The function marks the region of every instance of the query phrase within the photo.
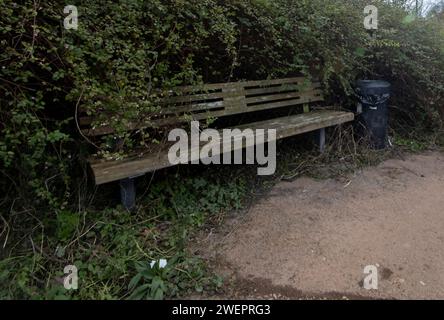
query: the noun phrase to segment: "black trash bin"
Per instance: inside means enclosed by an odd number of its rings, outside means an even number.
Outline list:
[[[385,81],[377,80],[358,80],[356,86],[356,92],[362,106],[362,112],[358,118],[362,128],[362,132],[370,137],[370,140],[373,148],[378,149],[384,149],[387,145],[388,107],[388,101],[390,97],[391,88],[391,84]]]

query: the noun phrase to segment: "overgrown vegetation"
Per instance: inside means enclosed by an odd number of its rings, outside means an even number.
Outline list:
[[[112,112],[111,121],[128,150],[139,144],[153,142],[148,132],[136,136],[124,130],[126,123],[143,115],[157,113],[163,92],[177,85],[271,78],[301,74],[321,78],[332,103],[349,107],[355,104],[351,86],[357,78],[383,78],[393,83],[392,126],[397,143],[418,150],[425,145],[420,136],[438,136],[444,114],[444,27],[440,13],[427,18],[415,17],[403,1],[373,1],[380,11],[379,29],[371,34],[363,28],[363,9],[368,1],[362,0],[170,0],[70,1],[79,8],[79,30],[63,29],[63,9],[66,3],[59,0],[32,0],[18,1],[0,0],[0,132],[0,219],[0,298],[117,298],[143,298],[175,297],[194,292],[219,290],[221,280],[207,273],[203,262],[187,253],[186,244],[194,230],[204,224],[207,218],[240,207],[253,186],[247,171],[230,168],[194,172],[170,170],[153,179],[139,182],[144,190],[137,213],[131,214],[115,206],[113,185],[95,190],[88,179],[84,159],[89,154],[110,155],[112,143],[108,138],[91,143],[79,134],[75,117],[81,107],[96,115]],[[80,270],[80,286],[78,291],[65,291],[60,281],[66,264],[75,264]],[[338,151],[348,154],[347,161],[363,162],[363,153],[345,143]],[[149,263],[160,258],[169,259],[167,269],[150,270]],[[290,176],[300,173],[300,167],[290,168]]]

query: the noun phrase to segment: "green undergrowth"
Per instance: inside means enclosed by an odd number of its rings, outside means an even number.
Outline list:
[[[205,232],[208,222],[222,224],[227,214],[239,214],[280,180],[292,181],[303,175],[319,179],[344,177],[355,170],[379,163],[385,159],[407,153],[431,148],[424,141],[432,141],[425,136],[423,141],[397,137],[393,138],[396,146],[383,151],[375,151],[368,148],[364,140],[356,141],[352,136],[352,127],[329,130],[328,151],[322,155],[313,147],[313,135],[305,135],[278,142],[278,164],[276,174],[270,177],[258,177],[255,166],[181,166],[138,179],[138,209],[131,213],[118,206],[117,189],[114,185],[99,188],[91,205],[80,211],[60,210],[55,218],[38,219],[25,212],[17,213],[23,221],[36,225],[25,234],[32,242],[32,248],[20,247],[20,239],[8,239],[6,243],[12,251],[0,261],[0,298],[65,299],[148,299],[179,298],[199,294],[207,296],[216,295],[224,291],[224,282],[222,278],[208,269],[206,260],[189,252],[189,247],[198,232]],[[64,266],[74,264],[79,270],[79,285],[77,290],[69,291],[63,288]],[[166,259],[166,268],[159,268],[159,259]]]
[[[20,247],[20,239],[9,239],[7,244],[14,249],[9,257],[4,258],[0,263],[0,298],[65,299],[84,299],[149,298],[178,297],[193,292],[213,292],[221,286],[221,279],[208,273],[201,259],[187,255],[186,244],[193,231],[203,225],[209,215],[215,215],[227,210],[240,208],[245,191],[242,178],[234,178],[227,184],[222,182],[219,177],[188,175],[176,173],[153,182],[145,196],[143,180],[139,186],[141,194],[138,200],[139,206],[136,212],[131,213],[119,207],[111,209],[116,203],[108,203],[107,207],[99,208],[90,207],[82,211],[61,211],[52,219],[38,220],[23,213],[22,219],[34,220],[36,227],[26,235],[33,243],[33,249],[15,247],[14,240]],[[63,272],[65,265],[75,265],[79,272],[79,281],[78,290],[66,291],[62,284]],[[151,278],[148,274],[151,270],[150,263],[160,259],[167,259],[167,266]],[[111,196],[116,196],[116,192],[110,192]],[[138,274],[142,275],[141,279],[137,280]]]
[[[319,178],[340,177],[354,170],[377,163],[400,152],[419,152],[443,144],[442,131],[444,84],[444,33],[442,14],[416,18],[407,5],[411,1],[372,1],[380,10],[379,29],[371,33],[363,28],[363,10],[368,0],[118,0],[72,0],[79,10],[79,29],[66,30],[63,26],[65,1],[0,1],[0,165],[0,298],[43,299],[115,299],[178,298],[201,292],[212,294],[222,290],[222,280],[207,269],[205,261],[189,253],[187,248],[195,235],[211,220],[222,222],[225,215],[246,207],[278,181],[295,179],[303,175]],[[285,140],[279,144],[278,170],[273,177],[258,177],[254,167],[236,166],[198,167],[179,166],[138,179],[138,210],[130,214],[118,206],[118,189],[116,184],[94,188],[84,160],[91,155],[124,157],[126,152],[158,141],[159,136],[149,130],[128,131],[128,124],[143,118],[155,118],[164,106],[162,98],[175,86],[302,76],[321,80],[328,104],[353,109],[357,104],[351,88],[357,79],[387,79],[393,86],[390,115],[394,148],[383,152],[370,151],[364,141],[354,141],[351,127],[329,130],[329,151],[321,156],[314,150],[309,135]],[[117,133],[93,140],[80,133],[79,113],[82,109],[97,118],[93,125],[109,124]],[[64,266],[74,264],[79,269],[79,288],[73,292],[63,289]],[[150,262],[167,260],[165,269]]]

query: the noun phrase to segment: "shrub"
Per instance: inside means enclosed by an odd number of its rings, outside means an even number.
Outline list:
[[[45,285],[31,277],[33,262],[43,270],[49,266],[57,244],[75,233],[89,202],[87,178],[82,166],[86,154],[97,153],[104,155],[112,151],[112,142],[106,139],[94,142],[94,147],[78,133],[76,117],[79,108],[85,108],[90,114],[99,115],[96,125],[108,120],[123,140],[127,150],[140,144],[153,142],[147,131],[141,133],[141,141],[125,130],[126,123],[136,118],[149,117],[159,111],[162,93],[178,85],[270,78],[298,75],[315,76],[322,80],[331,102],[352,106],[355,102],[351,87],[356,78],[384,78],[394,85],[393,107],[398,111],[392,123],[401,122],[405,126],[435,131],[440,129],[439,114],[444,118],[444,25],[438,14],[425,18],[413,16],[403,1],[373,1],[380,11],[380,28],[372,34],[363,29],[363,7],[368,4],[366,0],[126,0],[114,1],[72,0],[71,5],[78,5],[79,13],[79,30],[64,30],[63,24],[65,0],[38,1],[26,0],[20,2],[0,1],[0,41],[2,49],[0,53],[0,191],[2,195],[0,202],[2,229],[0,233],[8,250],[3,251],[3,265],[10,263],[17,265],[23,296],[33,296],[35,291],[24,290],[26,284],[37,291]],[[223,210],[225,202],[233,196],[230,187],[215,202],[211,198],[194,213],[193,203],[182,187],[165,194],[153,193],[167,201],[184,200],[183,215],[191,225],[201,224],[205,216],[200,213]],[[116,291],[108,292],[103,297],[115,296],[128,286],[120,285]],[[106,275],[118,278],[115,268]],[[123,249],[130,257],[135,247]],[[16,261],[19,251],[25,258]],[[103,242],[112,242],[109,237],[103,237]],[[127,258],[121,271],[126,272]],[[36,243],[40,243],[41,252],[36,249]],[[33,255],[39,259],[30,259],[29,252]]]

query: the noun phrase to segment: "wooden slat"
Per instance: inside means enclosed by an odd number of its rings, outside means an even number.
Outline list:
[[[302,84],[308,80],[304,77],[293,77],[291,78],[286,78],[265,80],[253,81],[247,81],[224,83],[206,84],[191,86],[184,86],[175,88],[173,92],[180,92],[184,93],[201,91],[205,91],[222,89],[232,87],[240,84],[245,87],[264,86],[293,83]]]
[[[232,108],[227,108],[224,110],[210,112],[192,115],[193,120],[198,120],[198,121],[206,119],[209,117],[220,117],[259,111],[268,110],[284,107],[290,106],[294,106],[312,102],[323,101],[322,97],[312,96],[305,96],[305,97],[288,100],[255,105],[246,107],[242,106],[232,106]]]
[[[172,92],[185,94],[202,92],[218,90],[222,90],[223,88],[227,88],[232,87],[232,86],[237,83],[231,82],[227,83],[221,83],[205,84],[190,86],[180,86],[175,88]]]
[[[191,97],[190,103],[183,105],[173,106],[169,108],[162,108],[156,115],[150,115],[137,121],[129,122],[126,127],[128,131],[183,122],[183,114],[189,114],[195,120],[203,120],[209,117],[214,118],[233,115],[249,112],[265,110],[313,102],[323,101],[322,90],[316,88],[321,84],[315,81],[306,86],[306,78],[300,77],[290,78],[268,80],[215,84],[209,84],[201,86],[194,86],[178,87],[177,90],[184,93],[189,92],[198,92],[204,90],[221,90],[221,92],[205,94],[201,93],[193,94],[188,96],[172,97],[170,102],[185,102],[186,97]],[[111,134],[116,130],[107,124],[102,126],[82,128],[82,133],[88,136],[95,136]],[[93,122],[95,116],[79,117],[81,127],[90,126]],[[268,94],[287,87],[286,86],[294,87],[295,89],[285,93],[277,94]],[[210,97],[212,98],[221,97],[222,101],[217,101],[194,103]],[[249,97],[247,95],[259,94],[264,92],[264,95]],[[262,103],[259,105],[247,106],[252,103]],[[285,101],[274,102],[283,99],[289,99]],[[296,87],[304,89],[296,91]]]
[[[211,110],[224,108],[225,103],[222,101],[217,101],[217,102],[195,104],[184,106],[171,108],[167,108],[161,109],[158,113],[151,115],[156,118],[149,123],[164,122],[164,119],[155,119],[164,116],[168,116],[172,115],[181,116],[187,113],[207,111]],[[95,135],[108,134],[115,131],[107,126],[103,126],[95,129],[90,128],[86,128],[85,131],[81,131],[85,134],[91,135]],[[96,117],[90,116],[79,117],[79,124],[82,126],[91,125],[95,118]],[[180,122],[176,117],[173,122]],[[148,119],[151,116],[147,116]],[[103,130],[100,129],[103,128]]]
[[[215,109],[223,108],[225,103],[222,99],[221,101],[209,102],[200,103],[196,104],[189,104],[187,105],[168,108],[162,108],[157,114],[157,115],[161,115],[180,114],[191,112],[196,112]]]
[[[252,89],[246,89],[245,91],[247,96],[259,95],[268,94],[279,93],[288,92],[292,92],[297,91],[297,88],[295,87],[275,86],[271,86],[273,87],[264,87]]]
[[[307,88],[319,88],[322,86],[317,80],[306,84],[308,78],[300,77],[295,77],[291,78],[287,78],[253,81],[247,81],[224,83],[207,84],[191,86],[185,86],[177,87],[166,94],[174,95],[180,93],[179,97],[165,97],[165,101],[171,100],[172,103],[183,102],[188,102],[187,98],[191,96],[192,101],[197,101],[193,98],[201,98],[208,95],[211,99],[224,98],[225,94],[218,92],[207,92],[218,90],[222,91],[222,89],[236,87],[240,85],[248,90],[255,90],[255,87],[265,87],[275,85],[283,85],[287,84],[300,86],[302,91],[306,89],[303,87],[307,84]],[[82,113],[86,112],[86,110],[82,105],[78,110]],[[165,92],[159,91],[159,95]]]
[[[224,99],[224,105],[226,110],[233,109],[237,107],[244,108],[246,105],[245,90],[243,84],[240,83],[236,86],[228,88],[224,88],[223,91],[224,92],[232,95],[225,98]]]
[[[275,93],[290,92],[294,91],[299,92],[305,92],[310,91],[321,88],[317,85],[313,85],[307,86],[307,87],[296,84],[282,84],[284,85],[280,85],[268,87],[258,87],[260,88],[253,87],[247,88],[245,91],[247,96],[257,95],[270,93],[269,94]]]
[[[224,104],[225,109],[223,110],[203,112],[196,114],[191,114],[190,117],[194,120],[199,121],[207,119],[211,116],[215,118],[258,111],[269,110],[279,108],[304,104],[306,103],[319,102],[323,101],[323,98],[318,96],[307,96],[309,95],[299,98],[276,102],[265,103],[246,107],[243,105],[239,105],[234,103],[230,105],[228,104]],[[130,123],[126,126],[128,131],[151,127],[159,127],[186,121],[182,118],[170,117],[172,118],[160,119],[143,123],[143,121],[139,122]],[[82,133],[88,136],[96,136],[114,133],[114,128],[107,126],[90,129],[86,129],[82,130]]]
[[[246,99],[247,105],[250,104],[257,103],[274,101],[279,100],[296,98],[313,97],[319,96],[323,93],[319,90],[312,90],[314,91],[302,92],[293,92],[281,94],[276,94],[259,96],[251,97]]]
[[[295,77],[293,78],[272,79],[268,80],[250,81],[243,82],[244,87],[264,86],[268,86],[282,84],[299,84],[303,85],[306,81],[307,83],[307,78],[301,77]]]
[[[317,111],[279,118],[257,122],[252,124],[248,124],[237,127],[242,130],[248,128],[250,128],[254,130],[262,128],[269,129],[275,129],[277,132],[277,138],[280,139],[328,127],[352,121],[354,120],[354,114],[350,112],[327,110],[322,111]]]
[[[215,109],[224,108],[224,101],[222,100],[220,101],[208,102],[200,103],[188,104],[181,106],[166,107],[162,108],[156,113],[151,115],[152,116],[172,115],[174,114],[178,115],[190,112],[196,112]],[[81,119],[80,123],[86,125],[91,124],[96,117],[92,116],[80,116],[79,119]],[[114,114],[110,114],[111,117]],[[151,117],[148,114],[147,117]]]
[[[304,97],[295,99],[287,100],[277,102],[273,102],[265,104],[261,104],[247,107],[249,111],[261,111],[269,109],[274,109],[292,106],[297,106],[309,103],[324,101],[318,97],[313,97],[308,96]]]
[[[331,111],[319,111],[274,119],[238,126],[241,130],[249,128],[254,129],[277,129],[277,139],[281,139],[287,137],[312,131],[331,126],[351,121],[354,119],[354,114],[349,112]],[[168,160],[168,149],[164,149],[157,152],[134,157],[119,161],[90,161],[91,166],[95,179],[97,185],[119,180],[129,177],[136,176],[171,166]]]
[[[168,105],[166,104],[188,103],[199,101],[212,100],[221,99],[235,95],[237,93],[227,92],[216,92],[212,93],[206,93],[190,95],[185,95],[165,98],[162,104]]]

